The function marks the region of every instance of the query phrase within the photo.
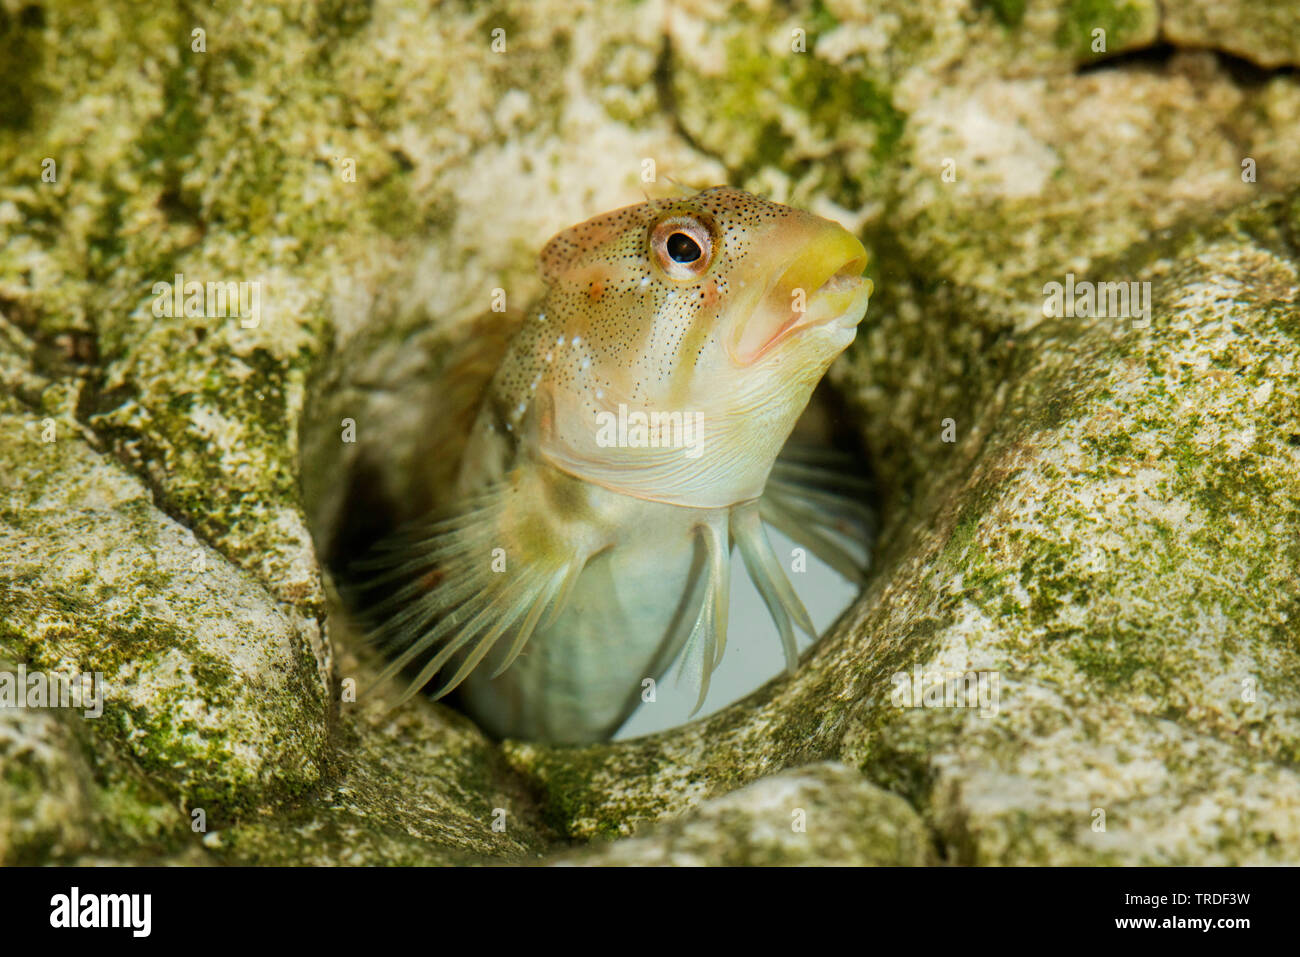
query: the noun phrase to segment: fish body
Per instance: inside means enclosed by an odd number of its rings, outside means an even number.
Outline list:
[[[488,666],[469,673],[460,694],[482,727],[498,736],[529,737],[570,742],[601,740],[612,735],[640,701],[643,681],[666,673],[697,615],[691,586],[701,561],[697,525],[725,523],[724,509],[699,510],[630,497],[567,475],[547,463],[533,461],[521,473],[552,489],[537,496],[534,507],[547,515],[547,534],[590,553],[559,615],[550,624],[537,627],[524,652],[504,672],[493,678],[504,652],[500,647],[489,657]]]
[[[547,291],[523,319],[487,389],[458,470],[455,513],[389,546],[385,561],[405,584],[386,602],[380,635],[400,650],[385,674],[422,662],[411,692],[438,675],[440,695],[459,685],[468,712],[495,735],[578,743],[608,738],[637,706],[645,679],[659,679],[683,653],[692,661],[704,693],[725,645],[731,549],[736,544],[776,623],[791,668],[795,658],[793,624],[811,633],[811,624],[765,537],[765,521],[789,531],[848,574],[853,562],[825,535],[832,498],[807,489],[813,466],[777,466],[778,455],[830,362],[852,341],[871,291],[862,243],[834,222],[720,186],[685,198],[656,200],[614,211],[563,231],[545,246],[540,260]]]

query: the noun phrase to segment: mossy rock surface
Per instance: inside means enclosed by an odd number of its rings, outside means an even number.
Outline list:
[[[52,1],[0,7],[0,541],[0,667],[102,671],[104,713],[0,711],[0,861],[246,863],[1285,863],[1300,855],[1300,241],[1300,23],[1290,5],[1122,2],[859,2],[612,4],[445,5],[426,13],[398,3],[220,3],[206,9]],[[326,552],[349,509],[359,465],[379,463],[389,490],[408,488],[428,405],[406,401],[435,375],[448,341],[502,289],[515,308],[539,289],[532,258],[553,231],[662,187],[666,176],[697,186],[726,181],[839,219],[865,239],[877,292],[856,343],[830,373],[870,456],[881,495],[882,542],[869,588],[790,676],[695,724],[637,740],[579,749],[491,741],[450,708],[421,701],[389,714],[383,693],[364,695],[377,663],[339,615],[312,539]],[[1044,286],[1075,280],[1150,283],[1149,317],[1045,317]],[[155,316],[156,283],[258,281],[258,317]],[[897,690],[917,672],[995,676],[996,708],[901,707]]]

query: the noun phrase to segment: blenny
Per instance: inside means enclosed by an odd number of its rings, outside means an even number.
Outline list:
[[[454,508],[383,543],[367,565],[393,587],[371,613],[380,623],[374,633],[394,654],[380,680],[418,667],[407,696],[437,678],[436,698],[457,687],[467,713],[494,736],[578,743],[608,739],[637,706],[644,678],[660,679],[677,659],[698,676],[701,704],[725,648],[732,546],[736,546],[777,627],[789,670],[797,663],[794,626],[815,637],[812,625],[767,538],[765,522],[779,528],[850,578],[861,580],[858,563],[831,532],[849,500],[826,489],[825,470],[813,461],[778,457],[825,370],[853,339],[872,290],[863,244],[837,223],[733,189],[718,186],[681,198],[651,200],[601,215],[556,234],[539,256],[545,294],[515,325],[493,331],[506,347],[483,395],[457,473]]]

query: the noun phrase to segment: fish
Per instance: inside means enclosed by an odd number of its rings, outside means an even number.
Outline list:
[[[817,635],[767,536],[767,526],[780,529],[853,581],[863,581],[862,565],[833,533],[860,506],[816,453],[782,450],[829,365],[853,341],[873,290],[863,243],[836,222],[723,185],[616,209],[565,229],[546,242],[538,258],[545,292],[508,328],[482,338],[507,343],[480,399],[455,474],[450,506],[381,543],[365,562],[373,581],[389,589],[368,611],[378,623],[370,636],[392,655],[375,684],[415,671],[399,703],[433,682],[435,700],[455,690],[463,710],[492,736],[577,745],[608,740],[639,704],[646,680],[658,681],[677,660],[699,685],[697,712],[726,647],[732,551],[737,549],[775,624],[789,672],[798,665],[795,629]]]

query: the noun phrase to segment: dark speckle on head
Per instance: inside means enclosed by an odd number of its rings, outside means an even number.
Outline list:
[[[729,321],[738,323],[737,301],[748,309],[788,258],[789,239],[816,217],[728,187],[714,187],[685,198],[659,199],[611,211],[559,232],[543,249],[538,262],[548,290],[497,379],[498,407],[507,409],[513,426],[518,427],[539,388],[565,390],[585,407],[587,420],[620,402],[647,408],[662,407],[683,396],[703,357],[720,342]]]

